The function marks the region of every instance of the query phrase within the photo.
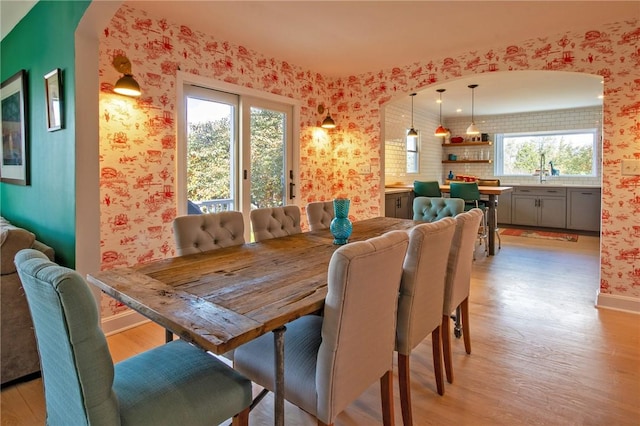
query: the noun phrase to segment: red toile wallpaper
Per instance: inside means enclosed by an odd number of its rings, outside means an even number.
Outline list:
[[[602,75],[605,81],[603,163],[603,204],[601,292],[640,298],[640,176],[621,175],[621,159],[640,159],[640,73],[640,29],[637,19],[605,25],[583,33],[541,34],[537,39],[509,41],[503,45],[479,47],[444,58],[418,58],[410,65],[336,79],[331,79],[280,60],[264,56],[245,47],[195,31],[168,18],[150,19],[143,11],[124,5],[104,30],[100,43],[100,177],[102,268],[107,269],[175,255],[171,223],[176,214],[175,179],[176,143],[176,74],[177,70],[301,100],[299,202],[301,207],[314,200],[330,199],[339,195],[352,198],[350,215],[356,220],[378,215],[382,180],[380,152],[380,106],[395,96],[405,95],[439,81],[485,72],[519,70],[559,70]],[[140,98],[126,98],[112,93],[112,88],[119,75],[110,63],[116,54],[124,54],[132,61],[134,75],[145,91]],[[331,106],[331,115],[339,126],[323,138],[313,137],[320,118],[315,108],[322,103]],[[103,318],[125,310],[108,297],[103,302]],[[363,164],[371,164],[371,175],[361,175],[355,171]]]

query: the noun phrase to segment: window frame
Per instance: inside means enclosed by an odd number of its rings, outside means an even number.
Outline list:
[[[419,151],[420,143],[420,131],[416,130],[418,135],[414,137],[406,135],[410,131],[406,128],[405,137],[405,145],[406,163],[406,167],[405,169],[407,174],[418,174],[420,169],[420,155]],[[414,163],[415,169],[413,170],[409,170],[410,162],[410,154],[415,154],[415,159]],[[409,149],[409,139],[415,139],[415,149]]]
[[[564,177],[579,177],[590,178],[598,176],[598,140],[600,133],[598,128],[588,128],[584,129],[576,129],[530,132],[516,132],[496,133],[494,137],[495,146],[494,167],[494,175],[504,177],[528,177],[533,175],[527,174],[506,174],[504,171],[504,137],[533,137],[556,136],[584,134],[590,134],[593,136],[592,145],[592,156],[591,173],[582,175],[570,174],[563,174]]]

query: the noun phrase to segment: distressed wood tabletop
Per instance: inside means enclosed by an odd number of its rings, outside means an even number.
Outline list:
[[[265,333],[273,330],[301,316],[322,310],[327,291],[327,271],[331,256],[339,246],[333,244],[333,238],[329,230],[304,233],[205,252],[155,261],[130,267],[107,270],[87,275],[87,279],[105,293],[184,339],[216,354],[222,354]],[[409,220],[381,217],[354,222],[350,242],[368,239],[391,230],[407,230],[419,223]]]

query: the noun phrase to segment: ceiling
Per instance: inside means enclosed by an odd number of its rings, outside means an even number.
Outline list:
[[[126,2],[133,7],[144,10],[153,18],[165,18],[280,60],[333,77],[341,77],[376,71],[466,52],[476,46],[502,45],[507,40],[526,40],[544,34],[560,33],[566,28],[577,31],[586,31],[602,24],[640,16],[640,2],[634,1],[332,1],[173,1],[140,0]],[[443,96],[443,116],[456,114],[452,109],[460,107],[470,110],[470,90],[468,84],[477,84],[475,111],[477,115],[522,110],[521,100],[537,94],[539,99],[532,101],[536,106],[563,101],[570,107],[594,101],[595,79],[565,78],[554,84],[545,71],[544,78],[536,77],[540,73],[532,73],[523,81],[524,74],[510,78],[495,73],[479,75],[472,81],[447,82]],[[34,2],[0,0],[3,38]],[[417,106],[437,111],[435,85],[414,98]],[[590,101],[576,98],[574,93],[583,93]]]

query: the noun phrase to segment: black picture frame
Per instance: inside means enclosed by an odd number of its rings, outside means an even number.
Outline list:
[[[0,165],[0,181],[18,185],[30,185],[29,150],[29,139],[27,81],[27,70],[21,70],[0,84],[0,90],[1,110],[0,108],[2,143]]]
[[[47,129],[49,132],[63,129],[63,113],[64,109],[63,105],[62,74],[60,69],[56,68],[44,76],[45,83],[46,115]]]

